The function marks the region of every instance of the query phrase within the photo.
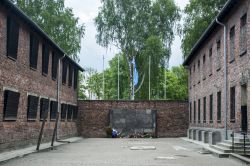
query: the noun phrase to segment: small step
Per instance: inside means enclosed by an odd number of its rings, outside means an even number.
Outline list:
[[[222,158],[228,158],[229,157],[229,153],[224,153],[215,149],[208,146],[209,147],[205,147],[205,149],[211,152],[211,153],[217,157]]]

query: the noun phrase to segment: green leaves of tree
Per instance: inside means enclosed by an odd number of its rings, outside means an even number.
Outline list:
[[[78,53],[80,52],[81,46],[81,39],[84,34],[84,25],[79,24],[79,19],[75,17],[73,13],[71,8],[66,8],[64,5],[64,0],[28,0],[30,1],[24,0],[11,0],[22,10],[48,34],[64,51],[76,61],[79,61]]]

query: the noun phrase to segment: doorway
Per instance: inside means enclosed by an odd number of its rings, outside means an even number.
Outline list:
[[[247,96],[248,98],[247,91],[247,85],[245,84],[241,86],[241,126],[242,132],[247,132],[248,128],[248,120],[247,116],[248,118],[247,111]]]

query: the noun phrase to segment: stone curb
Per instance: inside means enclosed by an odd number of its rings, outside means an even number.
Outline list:
[[[51,147],[51,143],[44,143],[40,145],[40,150],[38,151],[36,150],[36,146],[32,146],[27,148],[22,149],[14,150],[7,152],[0,153],[0,164],[4,162],[6,162],[12,159],[13,159],[26,156],[30,154],[39,152],[48,150],[54,147],[59,147],[57,146],[63,145],[74,142],[78,141],[82,139],[81,137],[73,137],[68,139],[60,140],[61,141],[66,141],[64,142],[55,142],[53,147]]]

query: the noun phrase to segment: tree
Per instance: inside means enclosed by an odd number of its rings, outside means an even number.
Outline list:
[[[73,58],[75,61],[79,61],[78,53],[80,52],[81,46],[81,39],[84,34],[84,25],[79,24],[79,19],[75,17],[73,13],[71,8],[67,8],[64,4],[64,0],[11,0],[23,11],[36,23],[64,50],[66,54]]]
[[[145,42],[149,37],[154,36],[158,36],[160,40],[164,45],[164,49],[169,50],[174,37],[173,30],[175,23],[179,18],[179,9],[175,4],[173,0],[155,0],[157,1],[145,0],[142,1],[138,0],[102,0],[102,7],[101,7],[98,15],[95,20],[95,25],[96,23],[98,33],[96,37],[98,43],[102,46],[107,47],[113,45],[117,46],[125,55],[127,62],[129,71],[131,99],[133,99],[133,70],[132,61],[134,57],[138,56],[145,46],[144,47]],[[170,55],[165,55],[167,59]],[[166,53],[170,53],[170,51],[166,51]]]
[[[186,16],[184,20],[184,25],[182,31],[183,38],[182,41],[182,50],[184,58],[186,58],[195,44],[209,25],[219,12],[227,0],[208,0],[210,1],[204,0],[190,0],[190,3],[185,7],[184,12]]]

